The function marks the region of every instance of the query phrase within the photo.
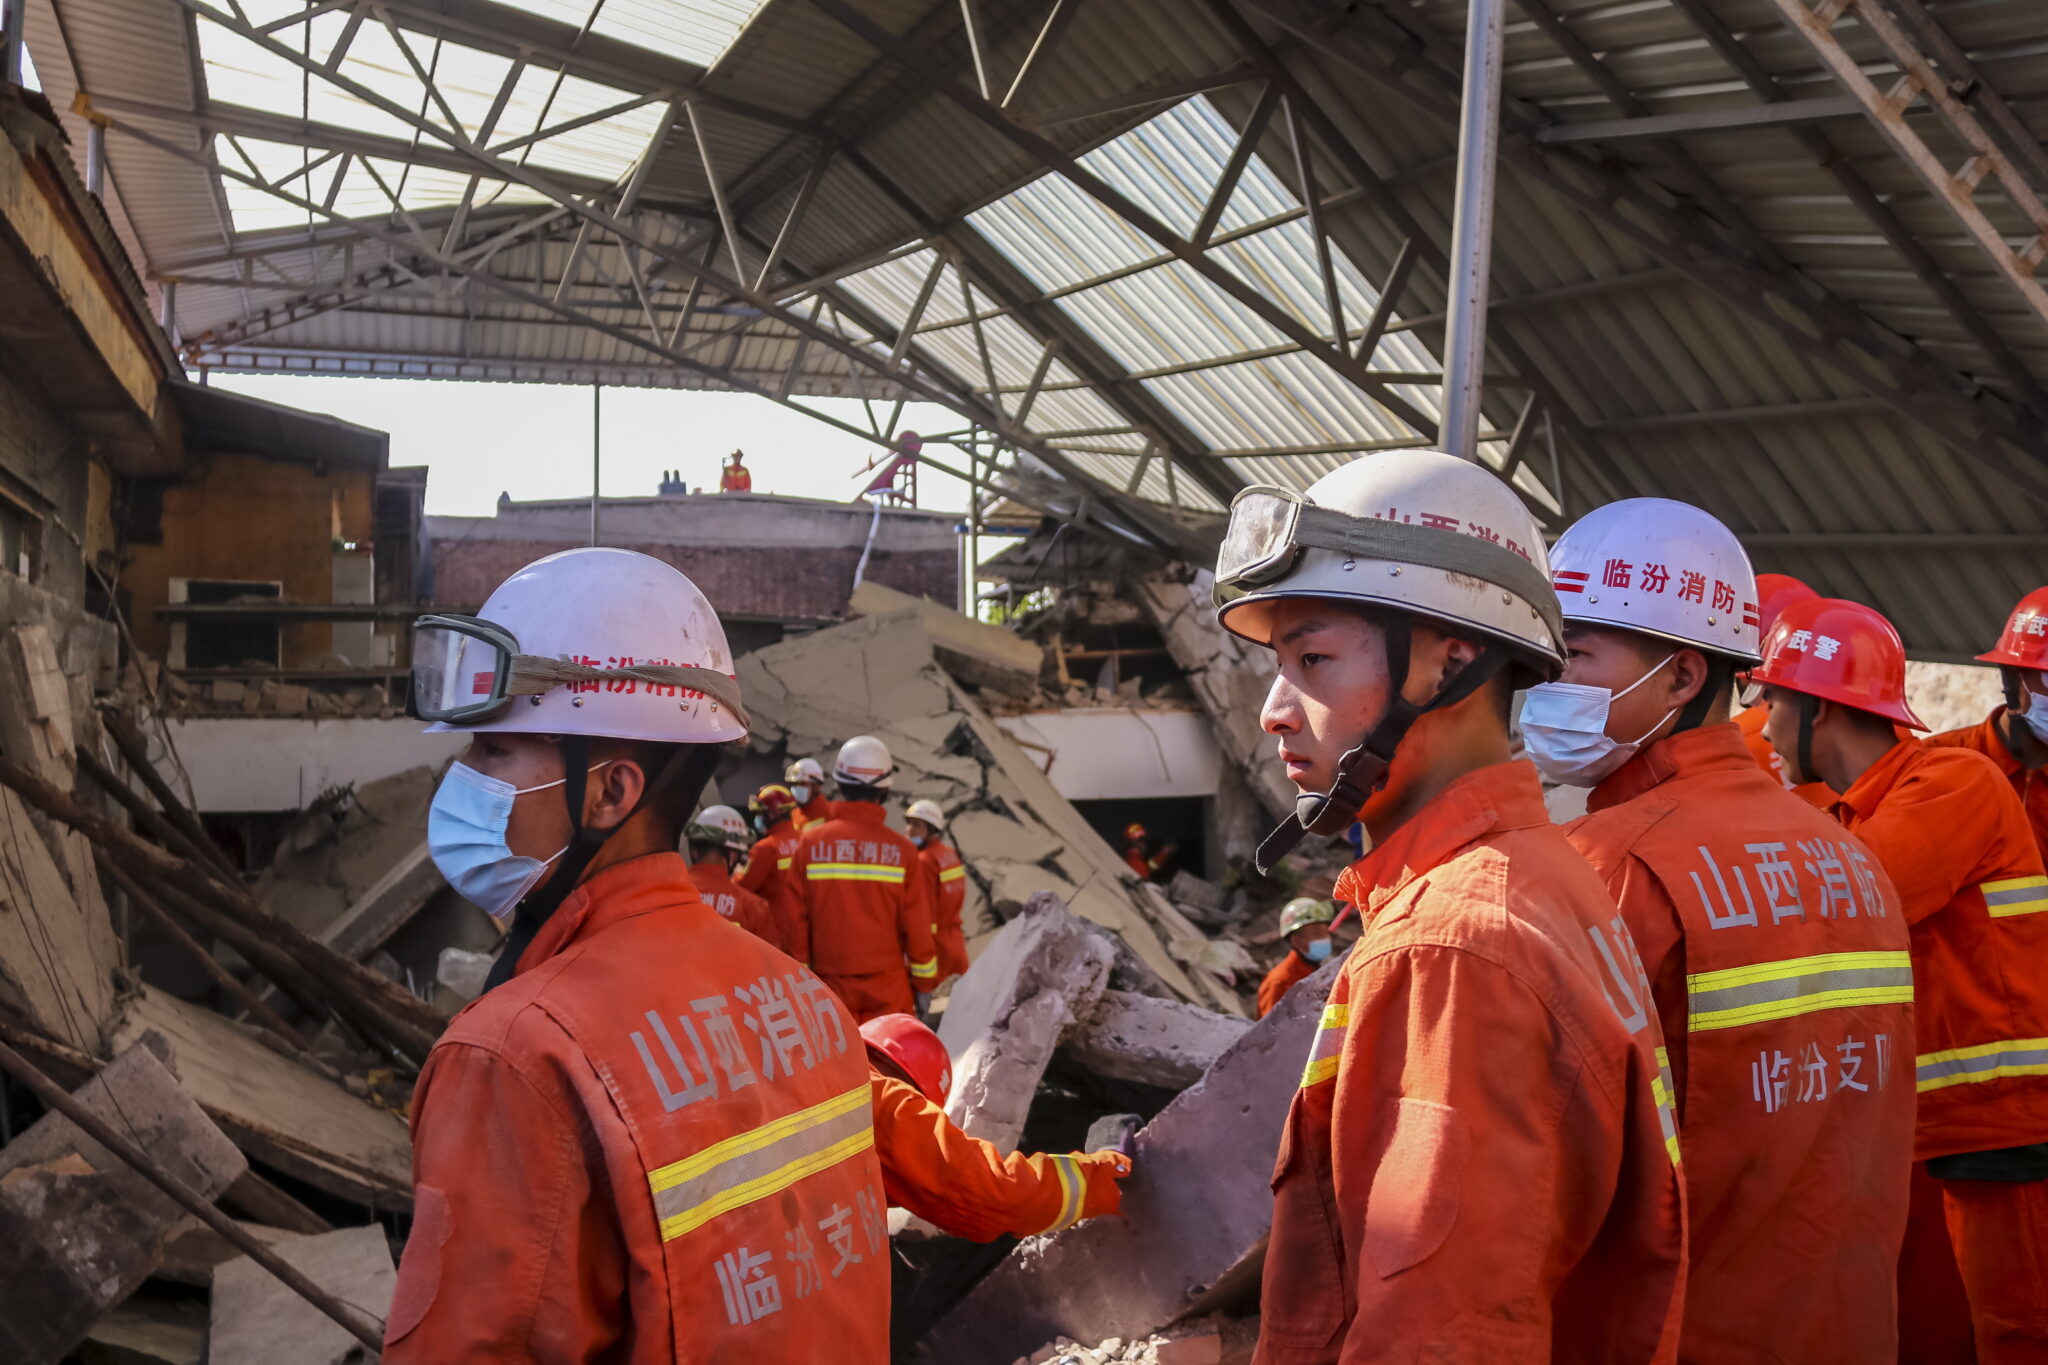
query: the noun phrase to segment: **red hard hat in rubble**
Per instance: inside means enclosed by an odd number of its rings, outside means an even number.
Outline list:
[[[1752,683],[1779,687],[1867,711],[1919,730],[1927,728],[1908,705],[1905,694],[1905,657],[1901,639],[1889,620],[1871,607],[1847,600],[1817,597],[1787,604],[1764,641],[1762,662],[1751,674]]]
[[[878,1016],[862,1024],[859,1031],[870,1052],[886,1059],[905,1075],[935,1105],[943,1106],[949,1094],[952,1076],[950,1056],[935,1032],[912,1015],[897,1013]]]
[[[1789,575],[1773,573],[1757,573],[1756,580],[1761,631],[1768,634],[1782,610],[1790,603],[1818,598],[1820,594],[1800,579]]]
[[[1147,831],[1141,823],[1132,822],[1123,833],[1126,840],[1140,840],[1146,837]]]
[[[2048,669],[2048,586],[2029,593],[2015,606],[1996,645],[1991,651],[1977,656],[1979,662],[2032,669]]]

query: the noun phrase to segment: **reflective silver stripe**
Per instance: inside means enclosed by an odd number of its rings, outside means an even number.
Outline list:
[[[1046,1233],[1062,1230],[1078,1220],[1083,1209],[1086,1186],[1083,1174],[1076,1159],[1069,1155],[1054,1155],[1050,1159],[1062,1186],[1062,1201],[1060,1211],[1054,1222],[1045,1229]]]
[[[1687,978],[1690,1032],[1739,1026],[1832,1009],[1910,1002],[1912,991],[1911,956],[1903,951],[1868,951],[1816,955],[1694,974]]]
[[[1916,1067],[1916,1090],[1924,1092],[1959,1084],[1983,1082],[2012,1076],[2048,1074],[2048,1037],[2007,1041],[1920,1055]]]

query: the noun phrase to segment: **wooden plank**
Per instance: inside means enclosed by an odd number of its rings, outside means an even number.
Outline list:
[[[147,988],[126,1007],[116,1029],[117,1045],[153,1028],[172,1044],[182,1085],[246,1153],[286,1174],[342,1198],[400,1211],[410,1207],[411,1163],[409,1137],[403,1120],[279,1055],[221,1015]]]
[[[25,804],[10,790],[0,789],[0,994],[16,1005],[32,1028],[85,1053],[99,1054],[102,1032],[114,1014],[113,970],[119,953],[103,906],[94,901],[83,906],[35,825]]]

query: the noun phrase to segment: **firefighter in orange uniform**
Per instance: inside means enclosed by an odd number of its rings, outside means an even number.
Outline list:
[[[1127,866],[1144,881],[1156,881],[1176,851],[1176,846],[1170,843],[1156,844],[1150,839],[1146,827],[1139,822],[1133,822],[1125,828],[1123,858]]]
[[[732,807],[717,804],[700,812],[685,831],[684,842],[690,878],[705,903],[721,916],[779,948],[783,948],[780,929],[766,900],[735,884],[731,872],[751,846],[745,819]]]
[[[1331,903],[1303,897],[1291,900],[1283,907],[1279,921],[1279,932],[1289,950],[1263,979],[1257,992],[1256,1018],[1264,1019],[1295,984],[1309,977],[1331,958],[1335,947],[1330,927],[1336,913]]]
[[[762,787],[749,802],[760,836],[751,847],[736,885],[766,901],[778,930],[778,945],[791,952],[797,945],[787,872],[799,837],[796,823],[798,804],[788,789],[776,783]]]
[[[1842,794],[1835,813],[1875,852],[1896,885],[1910,929],[1916,992],[1917,1157],[1940,1190],[1948,1236],[1967,1292],[1978,1358],[1987,1365],[2048,1360],[2048,1094],[2048,879],[2025,812],[1997,766],[1980,754],[1896,738],[1894,726],[1924,728],[1905,700],[1903,646],[1889,621],[1867,606],[1835,598],[1789,605],[1764,644],[1764,661],[1754,674],[1771,710],[1766,732],[1797,778],[1822,780]],[[1909,1226],[1907,1259],[1914,1260],[1916,1236],[1939,1238],[1941,1226]]]
[[[703,595],[675,568],[631,551],[589,547],[539,559],[500,584],[477,617],[424,616],[413,626],[413,708],[440,729],[474,736],[437,791],[427,822],[430,852],[457,893],[512,924],[484,994],[455,1017],[424,1063],[411,1104],[414,1216],[387,1319],[383,1360],[398,1365],[475,1361],[748,1362],[830,1360],[882,1365],[888,1360],[889,1282],[886,1207],[873,1141],[871,1093],[855,1023],[826,987],[796,962],[715,914],[695,892],[675,845],[725,746],[747,734],[724,631]],[[643,663],[611,668],[563,664],[570,658],[632,658]]]
[[[1795,784],[1787,776],[1784,764],[1762,733],[1768,714],[1766,707],[1757,703],[1744,706],[1737,715],[1736,723],[1754,760],[1782,786],[1819,810],[1829,810],[1837,795],[1822,782]],[[1760,636],[1767,635],[1784,606],[1791,602],[1811,599],[1820,595],[1801,580],[1788,575],[1763,573],[1756,576]]]
[[[1737,537],[1702,509],[1665,499],[1633,498],[1597,508],[1567,530],[1550,553],[1564,614],[1568,660],[1562,682],[1530,689],[1520,719],[1529,756],[1549,779],[1591,789],[1587,812],[1566,835],[1608,885],[1643,961],[1667,1045],[1683,1148],[1690,1256],[1681,1358],[1702,1365],[1770,1360],[1785,1365],[1852,1365],[1897,1359],[1894,1267],[1904,1238],[1916,1099],[1903,1065],[1913,1037],[1909,928],[1895,889],[1864,845],[1757,768],[1729,716],[1733,676],[1758,662],[1757,585]]]
[[[884,1189],[891,1206],[903,1208],[953,1236],[983,1243],[1004,1235],[1023,1237],[1052,1233],[1082,1220],[1120,1211],[1120,1182],[1131,1170],[1131,1159],[1118,1151],[1003,1156],[994,1145],[964,1133],[947,1118],[943,1106],[950,1090],[951,1060],[936,1034],[912,1016],[888,1013],[860,1025],[870,1061],[876,1146],[882,1165]]]
[[[913,801],[906,813],[906,829],[911,842],[918,847],[920,864],[927,878],[927,890],[936,912],[933,932],[938,951],[940,983],[964,973],[969,965],[962,918],[966,887],[966,870],[955,850],[939,837],[946,823],[942,809],[932,800]]]
[[[743,463],[743,452],[735,449],[721,468],[720,493],[751,493],[753,489],[751,473]]]
[[[840,798],[830,819],[804,827],[789,872],[799,952],[862,1022],[881,1014],[921,1012],[938,979],[937,951],[932,934],[934,916],[916,845],[887,825],[883,803],[892,781],[893,762],[883,741],[866,735],[850,738],[840,749],[833,774]]]
[[[1980,724],[1929,737],[1932,746],[1967,748],[1984,754],[2004,772],[2026,810],[2039,848],[2048,860],[2048,783],[2040,771],[2048,761],[2048,587],[2028,593],[2014,609],[1995,647],[1977,659],[1999,667],[2005,693],[2005,705],[1996,709]]]
[[[784,783],[793,796],[800,810],[794,824],[800,833],[809,824],[830,818],[834,812],[832,803],[825,794],[825,773],[819,762],[812,757],[792,761],[786,767]]]
[[[1275,1208],[1264,1274],[1258,1365],[1375,1360],[1652,1362],[1675,1358],[1686,1256],[1675,1121],[1658,1056],[1661,1036],[1632,944],[1600,882],[1548,818],[1534,768],[1512,760],[1507,712],[1512,688],[1562,669],[1561,622],[1540,532],[1514,492],[1482,466],[1433,451],[1398,451],[1346,463],[1298,495],[1248,488],[1234,500],[1215,574],[1222,626],[1276,653],[1278,670],[1261,717],[1302,797],[1295,816],[1262,843],[1257,860],[1267,869],[1309,831],[1334,838],[1361,821],[1369,848],[1337,881],[1337,897],[1359,908],[1363,930],[1337,975],[1284,1130],[1274,1181]]]

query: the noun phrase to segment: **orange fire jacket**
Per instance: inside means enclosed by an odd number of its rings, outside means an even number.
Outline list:
[[[1314,973],[1321,964],[1311,962],[1290,948],[1282,959],[1271,970],[1262,981],[1258,989],[1256,1001],[1256,1017],[1262,1019],[1273,1009],[1293,986]]]
[[[1815,808],[1826,811],[1838,797],[1825,783],[1817,782],[1794,785],[1788,778],[1783,760],[1764,736],[1764,726],[1768,718],[1768,708],[1760,704],[1740,710],[1734,718],[1749,753],[1757,764],[1779,785]]]
[[[938,960],[931,930],[934,917],[917,849],[904,834],[887,827],[885,808],[870,802],[840,802],[832,818],[803,829],[789,872],[800,955],[826,977],[860,977],[903,968],[907,958],[909,979],[918,992],[929,992],[938,982]]]
[[[1674,1120],[1657,1056],[1661,1039],[1639,963],[1600,882],[1549,821],[1532,765],[1516,761],[1464,774],[1337,880],[1336,896],[1359,907],[1364,931],[1341,968],[1286,1124],[1273,1182],[1276,1204],[1264,1279],[1258,1365],[1373,1360],[1666,1362],[1676,1358],[1686,1247]]]
[[[783,949],[780,926],[765,899],[735,884],[722,857],[715,856],[689,866],[689,876],[700,896],[722,918],[735,923],[779,949]]]
[[[1129,1159],[1114,1151],[1052,1155],[1001,1154],[992,1144],[962,1132],[914,1086],[870,1068],[877,1153],[881,1159],[884,1189],[891,1206],[903,1208],[955,1236],[982,1243],[1003,1235],[1022,1237],[1050,1233],[1091,1217],[1120,1212],[1119,1179],[1130,1171]]]
[[[777,945],[801,960],[802,954],[796,951],[797,943],[787,873],[799,836],[793,814],[770,825],[765,835],[755,843],[737,881],[738,886],[765,899],[778,928]]]
[[[1965,748],[1984,754],[2005,774],[2026,811],[2043,859],[2048,861],[2048,782],[2039,771],[2026,767],[2012,751],[2007,742],[2007,710],[2001,705],[1981,724],[1931,736],[1925,741],[1929,746]]]
[[[799,808],[798,814],[801,818],[794,821],[799,832],[813,824],[832,818],[837,811],[838,803],[830,800],[820,791],[814,794],[810,800]]]
[[[394,1365],[439,1365],[452,1361],[631,1362],[887,1361],[890,1287],[886,1219],[864,1048],[847,1013],[816,978],[773,948],[721,919],[698,899],[679,854],[638,858],[600,872],[568,897],[519,959],[517,975],[461,1011],[428,1057],[412,1101],[415,1215],[388,1321],[384,1359]]]
[[[1747,1365],[1764,1354],[1781,1365],[1854,1365],[1897,1357],[1896,1260],[1904,1237],[1916,1100],[1907,1066],[1914,1039],[1908,925],[1896,890],[1864,845],[1757,769],[1736,726],[1723,724],[1679,733],[1646,748],[1591,791],[1585,815],[1565,832],[1613,894],[1646,968],[1675,1080],[1688,1214],[1690,1265],[1681,1352],[1688,1365]]]
[[[931,897],[935,912],[933,931],[939,959],[938,977],[941,981],[965,973],[969,964],[962,919],[966,888],[966,871],[957,854],[950,846],[933,836],[919,850],[919,862],[927,878],[927,894]]]
[[[1907,738],[1853,782],[1834,811],[1875,852],[1897,887],[1909,923],[1916,990],[1918,1129],[1916,1160],[2048,1141],[2048,912],[2048,878],[2024,808],[1993,762],[1963,748],[1934,748]]]

